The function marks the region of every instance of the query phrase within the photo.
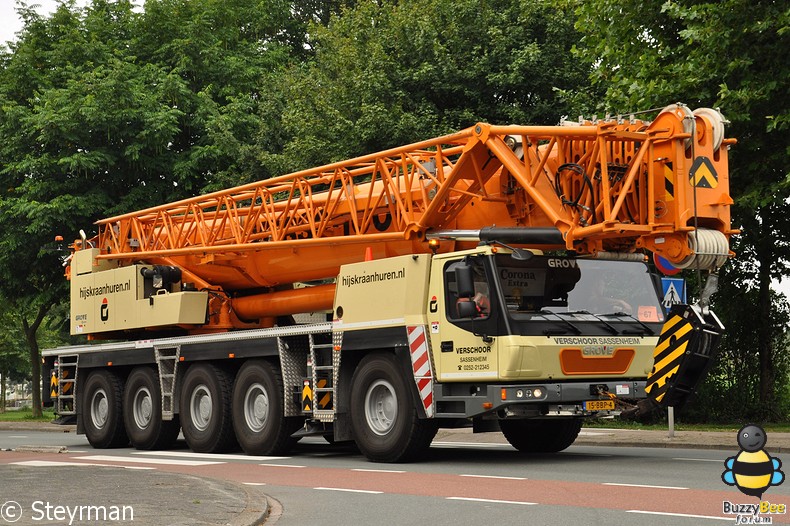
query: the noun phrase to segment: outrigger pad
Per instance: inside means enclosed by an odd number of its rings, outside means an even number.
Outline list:
[[[652,371],[648,376],[646,388],[649,399],[653,399],[659,407],[681,407],[690,397],[698,384],[712,365],[716,347],[724,331],[724,327],[714,313],[697,305],[681,305],[673,306],[664,325],[654,352],[654,363]]]

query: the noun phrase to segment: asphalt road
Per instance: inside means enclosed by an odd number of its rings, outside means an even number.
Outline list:
[[[133,524],[251,524],[263,518],[262,508],[270,506],[266,524],[290,525],[319,524],[323,526],[357,524],[523,524],[678,525],[734,523],[737,515],[723,513],[725,502],[754,504],[758,501],[721,482],[725,459],[738,452],[718,449],[610,447],[575,445],[557,456],[523,456],[504,443],[463,440],[463,435],[439,437],[432,446],[430,460],[418,464],[372,464],[350,448],[327,444],[319,438],[304,439],[289,457],[249,457],[242,455],[196,455],[185,448],[161,452],[142,452],[129,449],[93,450],[81,435],[12,430],[0,432],[0,448],[16,450],[0,452],[0,501],[17,498],[27,513],[17,524],[67,524],[34,520],[32,503],[59,496],[62,502],[134,503],[137,514]],[[790,483],[768,488],[762,500],[790,506]],[[788,513],[771,515],[774,524],[790,523]]]

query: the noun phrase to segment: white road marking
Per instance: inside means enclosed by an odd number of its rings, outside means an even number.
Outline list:
[[[242,454],[222,454],[200,453],[181,451],[134,451],[130,454],[137,455],[157,456],[170,457],[175,457],[201,459],[210,460],[238,460],[265,461],[284,460],[292,457],[272,456],[249,456]]]
[[[447,441],[435,441],[430,445],[433,447],[460,447],[483,448],[500,448],[515,449],[510,444],[492,443],[461,442]]]
[[[690,458],[674,458],[671,460],[682,461],[686,461],[707,462],[714,462],[723,464],[725,460],[721,459],[710,459]]]
[[[58,467],[69,466],[92,467],[110,467],[141,470],[153,470],[157,469],[152,467],[132,466],[120,466],[107,464],[80,462],[52,461],[33,460],[29,461],[24,461],[12,463],[10,464],[31,467]]]
[[[656,489],[662,489],[683,490],[687,490],[690,488],[684,487],[665,486],[657,485],[631,484],[620,483],[601,483],[604,485],[614,486],[629,487],[647,488]]]
[[[255,486],[265,486],[266,484],[267,483],[257,482],[245,482],[242,484],[246,485]]]
[[[521,477],[501,476],[487,475],[465,474],[458,475],[462,477],[479,478],[493,479],[514,480],[527,480],[527,478]]]
[[[24,435],[10,435],[6,438],[12,438],[17,439],[28,438],[28,436]]]
[[[225,462],[207,461],[173,460],[168,459],[146,458],[140,458],[116,456],[98,455],[88,455],[90,456],[78,457],[73,457],[73,459],[117,462],[123,462],[149,464],[166,465],[195,466],[202,466],[219,464],[223,464]]]
[[[654,514],[653,515],[671,516],[691,518],[695,518],[717,520],[733,521],[733,517],[723,517],[711,516],[688,514],[675,513],[663,512],[649,511],[639,510],[626,510],[627,513]]]
[[[398,474],[402,473],[406,473],[406,471],[400,470],[395,470],[375,469],[371,469],[355,468],[351,470],[353,471],[362,472],[385,473],[394,473]]]
[[[380,491],[366,490],[344,488],[322,487],[315,487],[314,490],[338,491],[343,492],[348,492],[370,494],[381,494],[384,492]]]
[[[446,500],[457,500],[479,502],[505,504],[530,505],[536,505],[538,504],[533,502],[515,501],[502,500],[488,499],[478,498],[456,497],[447,497]]]
[[[304,468],[307,466],[303,465],[299,465],[279,464],[263,463],[258,465],[268,467],[275,467],[294,468]]]

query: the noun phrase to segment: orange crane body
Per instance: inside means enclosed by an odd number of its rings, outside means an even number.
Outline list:
[[[331,286],[319,290],[286,290],[292,283],[334,278],[343,264],[361,261],[368,249],[377,258],[437,251],[428,241],[427,234],[452,229],[478,229],[482,227],[557,228],[559,242],[538,248],[571,249],[582,255],[606,251],[628,253],[646,248],[679,265],[694,259],[695,251],[689,237],[702,228],[719,233],[719,253],[731,234],[727,150],[733,140],[722,140],[709,110],[698,116],[681,107],[671,106],[652,122],[611,120],[559,126],[495,126],[480,124],[450,135],[99,221],[98,258],[125,264],[136,261],[177,265],[198,288],[220,290],[229,296],[236,317],[269,325],[273,316],[331,308]],[[447,240],[437,248],[441,252],[472,245]],[[224,330],[228,322],[216,319],[209,324]],[[230,322],[244,328],[245,322]]]
[[[469,424],[476,431],[499,430],[517,451],[546,454],[570,447],[587,417],[612,417],[683,405],[711,365],[724,328],[709,307],[718,270],[732,254],[727,153],[734,140],[724,138],[724,118],[715,110],[672,105],[659,112],[652,122],[621,118],[554,126],[494,126],[482,123],[454,134],[102,220],[96,238],[75,241],[66,274],[71,281],[71,331],[97,341],[44,350],[42,369],[51,379],[43,395],[64,422],[73,420],[96,448],[131,445],[148,450],[170,447],[181,433],[193,452],[218,453],[240,447],[250,455],[284,455],[304,435],[324,435],[333,442],[352,440],[368,459],[399,463],[426,455],[438,428]],[[646,260],[649,252],[677,266],[711,273],[697,304],[672,306]]]

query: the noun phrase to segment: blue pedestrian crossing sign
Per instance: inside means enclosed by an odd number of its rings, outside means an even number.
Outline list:
[[[662,304],[666,312],[668,312],[674,304],[684,304],[687,302],[686,295],[686,284],[684,279],[678,278],[672,278],[662,277],[662,281],[663,295]]]

